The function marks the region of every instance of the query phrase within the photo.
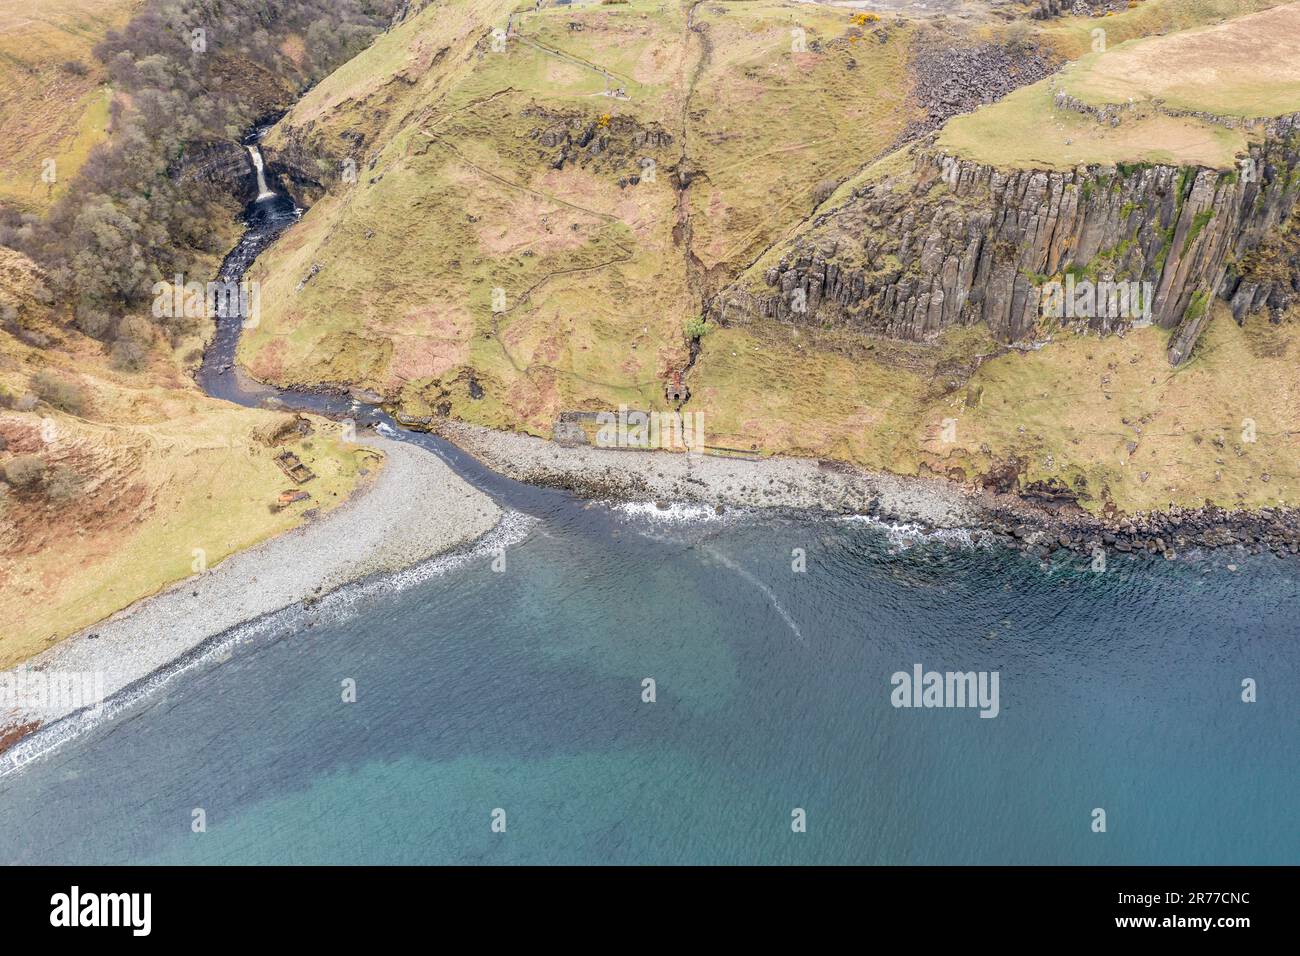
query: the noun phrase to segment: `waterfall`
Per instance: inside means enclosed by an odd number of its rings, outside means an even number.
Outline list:
[[[259,192],[257,201],[275,197],[275,192],[269,189],[265,176],[263,162],[260,151],[256,145],[248,145],[246,147],[251,157],[257,176],[257,184]]]

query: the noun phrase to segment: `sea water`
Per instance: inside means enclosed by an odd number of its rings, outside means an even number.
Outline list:
[[[1300,563],[1228,553],[1187,555],[1174,562],[1114,556],[1098,574],[1086,556],[1061,556],[1047,564],[961,534],[932,536],[855,519],[572,504],[553,515],[517,520],[508,539],[395,578],[379,579],[250,628],[0,781],[0,862],[15,863],[520,863],[1214,864],[1300,862],[1296,785],[1300,780]],[[967,706],[897,706],[894,677],[921,672],[997,675],[997,715]]]

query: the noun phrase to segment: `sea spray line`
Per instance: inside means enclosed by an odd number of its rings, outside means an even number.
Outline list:
[[[613,512],[635,520],[643,520],[658,524],[685,524],[723,522],[731,522],[740,514],[746,513],[747,509],[730,508],[720,513],[712,506],[698,503],[676,502],[664,507],[653,502],[607,502]]]
[[[519,512],[503,512],[496,526],[467,549],[448,552],[401,570],[347,585],[333,592],[314,606],[313,610],[318,613],[322,611],[350,610],[363,599],[383,594],[403,591],[475,561],[514,546],[525,540],[539,521],[536,517]]]
[[[872,515],[858,514],[827,516],[811,508],[787,507],[779,510],[782,514],[806,521],[829,520],[836,522],[864,524],[883,533],[892,545],[903,547],[925,542],[940,542],[968,549],[987,548],[997,542],[993,532],[978,528],[935,528],[912,522],[891,522]],[[719,513],[712,505],[693,502],[674,502],[665,507],[657,503],[648,501],[623,502],[609,501],[605,503],[617,514],[659,525],[683,525],[733,522],[742,515],[756,513],[754,509],[732,506]],[[764,514],[776,514],[776,509],[763,509]]]

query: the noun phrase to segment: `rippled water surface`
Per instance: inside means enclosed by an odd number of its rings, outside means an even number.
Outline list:
[[[492,546],[341,594],[228,639],[164,685],[0,780],[0,862],[909,863],[1300,863],[1297,628],[1300,564],[1223,555],[1168,563],[1122,558],[1097,575],[1078,557],[1047,566],[957,535],[926,541],[863,521],[573,504],[546,514],[513,518],[500,563]],[[991,720],[970,709],[894,709],[889,677],[918,663],[931,670],[998,671],[1001,712]],[[1258,681],[1258,703],[1241,702],[1242,679]],[[1091,832],[1094,807],[1106,810],[1106,833]],[[792,832],[793,809],[806,812],[807,833]],[[807,572],[792,571],[794,548],[805,549]],[[191,832],[195,808],[205,811],[207,832]],[[357,702],[342,702],[344,680],[356,681]],[[655,680],[656,702],[642,701],[644,678]],[[505,833],[491,829],[495,809],[504,810]]]

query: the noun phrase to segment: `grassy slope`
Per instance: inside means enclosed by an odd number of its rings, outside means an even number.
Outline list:
[[[547,434],[559,409],[661,404],[657,378],[685,359],[680,327],[711,286],[749,263],[773,258],[812,210],[814,189],[827,181],[898,175],[906,165],[890,156],[863,173],[911,118],[904,69],[911,32],[904,21],[887,22],[887,42],[854,40],[848,11],[771,2],[700,5],[688,36],[683,5],[648,3],[549,11],[515,20],[520,36],[569,55],[561,60],[515,39],[498,55],[474,44],[505,21],[511,2],[460,0],[427,11],[313,90],[285,122],[292,127],[309,122],[342,154],[348,129],[371,132],[378,157],[353,188],[338,184],[260,264],[265,320],[241,355],[256,376],[277,381],[343,381],[388,391],[411,414],[445,411],[467,420]],[[1206,335],[1193,361],[1170,377],[1158,330],[1109,341],[1067,337],[1030,356],[1012,354],[973,366],[995,350],[982,330],[955,330],[928,347],[766,324],[710,331],[691,375],[691,410],[704,411],[710,444],[838,458],[897,471],[979,471],[1012,454],[1028,458],[1030,480],[1071,469],[1126,508],[1202,500],[1264,504],[1291,493],[1283,443],[1262,440],[1207,471],[1190,453],[1253,416],[1261,433],[1277,433],[1265,412],[1244,413],[1260,401],[1234,384],[1249,355],[1264,393],[1278,382],[1288,352],[1290,329],[1220,327]],[[1158,116],[1143,129],[1153,140],[1117,150],[1105,131],[1079,116],[1079,133],[1058,131],[1075,119],[1028,113],[1036,164],[1124,158],[1226,164],[1242,140],[1226,128]],[[627,157],[549,170],[550,153],[529,137],[549,122],[522,114],[530,106],[590,119],[606,113],[667,129],[676,140],[655,152],[659,181],[619,190],[615,180],[638,169]],[[1150,0],[1121,15],[1032,25],[1067,57],[1084,56],[1100,22],[1112,44],[1158,31],[1194,27],[1273,6],[1263,0]],[[678,215],[668,173],[681,153],[682,108],[687,107],[687,155],[698,174],[687,194],[694,268],[670,230]],[[1172,435],[1147,433],[1133,459],[1120,468],[1107,438],[1152,411]],[[1073,383],[1118,373],[1133,396],[1078,403]],[[626,101],[600,96],[606,80],[582,63],[601,65],[628,94]],[[986,133],[1015,122],[1024,105],[1013,99]],[[813,53],[790,51],[791,24],[804,28]],[[1036,388],[1034,421],[1021,432],[1022,397]],[[489,304],[494,285],[507,291],[507,312],[494,318]],[[937,442],[945,418],[959,420],[957,443]],[[1139,351],[1137,362],[1109,371],[1119,348]],[[469,367],[487,391],[482,400],[469,397]],[[833,208],[849,191],[843,186],[821,209]]]
[[[77,469],[85,484],[72,500],[52,505],[44,495],[28,498],[0,486],[0,621],[0,668],[11,666],[61,638],[192,573],[195,549],[203,549],[209,568],[228,555],[301,523],[306,509],[335,507],[359,482],[361,468],[376,469],[375,453],[341,441],[337,426],[317,419],[315,435],[289,445],[319,476],[303,487],[313,498],[273,513],[269,507],[281,490],[295,487],[271,460],[276,450],[255,439],[254,432],[282,420],[283,413],[243,409],[204,397],[160,350],[149,370],[128,375],[110,370],[98,344],[43,324],[28,300],[32,270],[18,255],[0,249],[0,303],[18,308],[23,323],[64,339],[61,349],[36,351],[5,332],[0,332],[0,387],[13,396],[24,395],[36,370],[53,369],[80,381],[92,399],[81,416],[69,415],[43,404],[30,412],[0,410],[0,427],[9,447],[0,453],[0,464],[22,452]],[[48,420],[54,440],[47,442],[41,428]]]
[[[374,132],[380,156],[354,187],[338,184],[258,266],[264,284],[262,325],[243,345],[241,357],[256,377],[277,381],[345,381],[385,391],[416,415],[444,406],[466,420],[546,434],[561,409],[661,405],[664,374],[688,360],[681,326],[701,308],[681,235],[673,236],[679,214],[670,171],[682,153],[682,112],[694,78],[687,152],[700,175],[689,192],[693,250],[706,270],[722,262],[740,267],[809,212],[817,183],[847,175],[889,144],[909,117],[898,82],[906,49],[905,29],[885,44],[849,41],[849,12],[770,2],[698,7],[695,32],[687,31],[686,6],[642,0],[614,6],[544,10],[515,20],[520,37],[499,54],[473,45],[511,6],[479,1],[433,7],[318,86],[286,120],[288,126],[317,120],[327,139],[360,123]],[[564,116],[609,120],[615,147],[606,155],[553,170],[549,151],[533,138]],[[671,145],[633,149],[617,130],[621,119],[673,135]],[[790,28],[802,23],[808,40],[835,44],[822,56],[791,53]],[[641,172],[642,157],[656,161],[656,177],[621,189],[618,180]],[[486,395],[470,399],[466,370],[471,365]],[[505,290],[506,311],[493,316],[492,288]],[[603,69],[628,98],[606,97]],[[322,268],[300,292],[297,285],[315,263]],[[843,95],[850,81],[861,93]]]
[[[841,181],[887,150],[917,113],[908,101],[907,67],[911,26],[895,18],[877,26],[886,41],[850,22],[853,11],[800,5],[734,3],[699,7],[696,20],[706,29],[710,49],[691,101],[689,156],[704,169],[707,180],[689,191],[696,252],[707,269],[722,263],[733,274],[812,211],[817,186]],[[791,51],[791,28],[803,28],[807,52]]]
[[[946,125],[939,138],[939,145],[949,153],[1003,168],[1067,170],[1079,165],[1149,162],[1179,166],[1197,165],[1230,170],[1235,164],[1235,157],[1247,149],[1244,133],[1196,118],[1150,115],[1138,120],[1127,117],[1116,127],[1104,126],[1076,111],[1056,109],[1053,104],[1053,90],[1049,79],[1017,91],[996,104],[957,118]]]
[[[1130,40],[1161,34],[1194,29],[1279,6],[1285,0],[1141,0],[1138,5],[1123,12],[1102,17],[1064,17],[1038,24],[1039,35],[1049,42],[1068,59],[1077,59],[1093,51],[1096,31],[1104,29],[1107,46],[1113,47]]]
[[[1160,100],[1170,108],[1204,111],[1223,116],[1270,117],[1300,110],[1300,4],[1292,3],[1212,26],[1112,46],[1105,56],[1091,54],[1063,77],[1063,89],[1088,103]]]
[[[1164,359],[1166,333],[1153,327],[1129,333],[1123,338],[1068,337],[1033,353],[1007,355],[983,365],[966,389],[937,404],[933,416],[957,418],[956,441],[949,445],[925,443],[937,471],[955,465],[979,471],[992,461],[980,445],[1027,457],[1027,480],[1085,477],[1092,504],[1100,504],[1104,488],[1126,510],[1198,505],[1208,498],[1226,506],[1300,505],[1300,436],[1294,423],[1300,418],[1300,384],[1294,372],[1300,351],[1300,322],[1271,326],[1263,316],[1252,317],[1239,329],[1220,302],[1219,312],[1188,364],[1172,370]],[[1248,420],[1254,423],[1255,442],[1242,440]]]
[[[431,404],[449,400],[467,417],[501,426],[517,419],[540,428],[548,424],[556,404],[580,402],[592,393],[633,403],[643,397],[638,383],[655,384],[663,355],[680,349],[681,283],[662,267],[670,241],[672,191],[666,180],[623,191],[613,181],[637,167],[551,170],[527,133],[550,123],[519,115],[533,103],[593,120],[627,105],[601,95],[602,77],[517,42],[498,54],[474,46],[493,23],[504,22],[509,4],[451,4],[462,18],[450,27],[447,8],[431,8],[329,80],[288,119],[292,124],[334,104],[329,122],[340,125],[382,103],[391,121],[378,131],[379,158],[354,187],[341,186],[309,212],[302,225],[258,264],[264,285],[262,325],[240,348],[252,373],[274,381],[347,381],[401,396],[409,412],[427,414]],[[651,63],[632,95],[655,83],[652,30],[630,8],[604,15],[620,48],[606,58],[610,71],[627,69],[625,60],[645,54]],[[567,38],[563,20],[550,16],[526,34],[549,46]],[[459,371],[471,363],[488,395],[471,406]],[[575,318],[595,305],[632,301],[645,305],[636,316],[612,306],[579,327]],[[391,84],[386,78],[410,68],[421,74],[417,85]],[[493,318],[492,289],[505,290],[506,312]],[[622,333],[635,321],[645,330],[631,349]],[[453,50],[431,69],[423,64],[449,40]],[[300,293],[297,281],[317,262],[323,268]],[[662,120],[653,110],[637,112],[639,122]]]
[[[136,5],[134,0],[0,0],[0,134],[0,202],[9,202],[25,210],[40,211],[70,182],[92,147],[106,137],[111,92],[102,83],[102,70],[90,51],[110,29],[124,26]],[[61,69],[63,63],[76,60],[88,67],[88,75],[81,78]],[[42,180],[43,160],[55,160],[56,183],[48,184]]]

